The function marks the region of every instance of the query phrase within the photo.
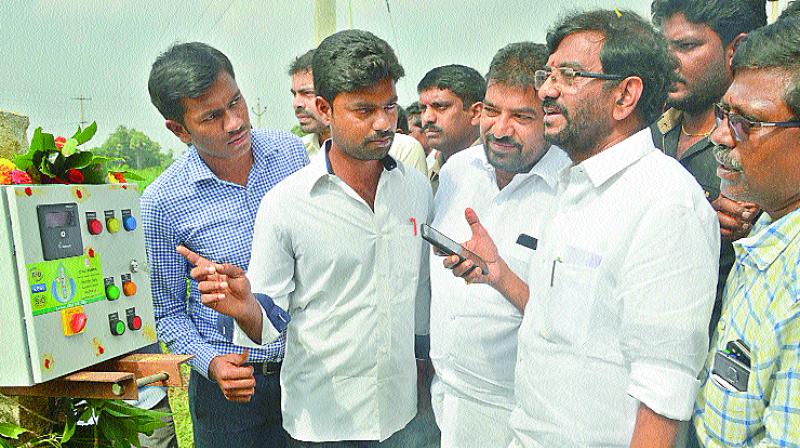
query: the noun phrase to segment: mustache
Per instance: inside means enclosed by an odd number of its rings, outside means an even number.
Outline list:
[[[422,132],[425,132],[429,130],[437,132],[443,132],[442,128],[441,128],[437,126],[432,123],[426,123],[422,128]]]
[[[713,149],[715,158],[718,163],[724,167],[732,169],[736,171],[742,171],[742,166],[739,161],[732,157],[730,148],[723,145],[715,145]]]
[[[523,145],[518,142],[510,137],[509,136],[498,138],[491,134],[486,134],[484,138],[487,143],[491,142],[495,142],[499,144],[510,145],[514,146],[516,149],[521,150]]]
[[[377,133],[370,136],[365,140],[369,141],[373,141],[382,140],[386,138],[389,138],[394,136],[394,132],[390,130],[387,131],[378,133]]]
[[[567,114],[566,108],[559,104],[556,100],[548,98],[547,98],[543,100],[542,104],[542,108],[554,108],[558,109],[559,113],[566,116]]]

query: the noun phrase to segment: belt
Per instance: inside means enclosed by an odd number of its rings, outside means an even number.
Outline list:
[[[254,373],[260,373],[265,376],[276,374],[280,372],[282,361],[275,362],[269,361],[268,362],[254,363],[246,363],[246,365],[254,367]]]

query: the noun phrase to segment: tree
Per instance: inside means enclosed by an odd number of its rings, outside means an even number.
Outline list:
[[[119,126],[100,147],[93,150],[98,154],[123,159],[125,164],[129,167],[137,170],[155,166],[161,166],[171,161],[172,156],[161,151],[161,146],[145,134],[133,128],[129,129],[123,126]]]

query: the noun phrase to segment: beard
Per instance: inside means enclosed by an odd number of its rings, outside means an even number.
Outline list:
[[[338,145],[341,151],[348,156],[354,159],[363,161],[380,160],[387,156],[392,145],[394,137],[394,132],[389,131],[384,133],[374,134],[364,139],[360,144],[352,146]],[[377,140],[382,140],[387,138],[389,139],[387,146],[378,148],[370,147],[370,144]]]
[[[730,82],[724,74],[724,68],[721,66],[719,70],[708,70],[704,72],[704,76],[692,85],[686,84],[686,95],[680,98],[667,97],[667,106],[683,111],[691,113],[698,113],[706,110],[721,99],[729,86]]]
[[[600,102],[602,98],[595,97],[584,100],[571,112],[554,100],[548,99],[543,100],[543,107],[556,107],[564,118],[564,128],[556,134],[549,134],[545,132],[545,141],[560,147],[569,155],[572,160],[585,159],[587,154],[591,154],[600,139],[608,130],[605,120],[598,120],[609,113],[603,110]],[[545,124],[545,131],[548,125]]]
[[[484,133],[482,136],[484,151],[488,161],[494,168],[509,173],[524,173],[528,172],[537,160],[530,161],[525,159],[524,145],[509,137],[498,138],[490,133]],[[502,144],[512,145],[515,149],[513,152],[498,152],[493,150],[489,144],[494,142]]]

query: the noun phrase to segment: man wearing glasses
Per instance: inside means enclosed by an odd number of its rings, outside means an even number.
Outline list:
[[[652,4],[653,21],[665,35],[671,53],[679,63],[676,79],[667,99],[668,110],[651,127],[655,146],[678,160],[695,178],[718,213],[722,239],[716,300],[709,327],[709,337],[713,333],[720,315],[724,285],[735,259],[732,241],[746,235],[749,231],[758,211],[755,204],[738,202],[720,195],[720,180],[717,175],[712,143],[708,139],[714,127],[713,104],[719,100],[732,81],[731,62],[735,49],[748,32],[766,24],[765,0],[655,0]]]
[[[694,426],[700,445],[708,447],[798,446],[800,439],[800,98],[800,67],[800,17],[789,17],[753,32],[741,44],[733,59],[734,80],[715,109],[717,126],[710,139],[714,142],[722,193],[735,200],[755,202],[764,210],[749,236],[734,242],[736,261],[727,282],[722,313],[701,378],[702,384],[694,410]]]
[[[669,447],[673,444],[679,420],[689,420],[699,383],[697,377],[707,350],[707,328],[714,296],[719,246],[719,228],[715,213],[691,175],[676,161],[654,148],[648,125],[659,115],[671,83],[672,65],[664,39],[644,20],[631,11],[590,11],[569,16],[546,35],[550,57],[535,86],[543,103],[545,139],[565,150],[573,163],[558,174],[556,202],[545,224],[525,282],[511,272],[476,216],[467,216],[474,236],[464,245],[485,258],[490,274],[482,276],[469,261],[453,266],[458,260],[448,256],[444,263],[468,281],[489,283],[525,312],[519,335],[515,385],[516,405],[509,422],[515,434],[511,447],[571,447],[575,446],[634,447]]]

